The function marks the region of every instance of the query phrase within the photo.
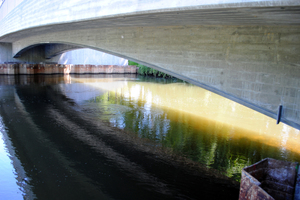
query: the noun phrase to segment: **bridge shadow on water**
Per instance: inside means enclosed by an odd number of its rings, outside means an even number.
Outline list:
[[[217,145],[213,162],[207,167],[197,160],[200,155],[191,153],[199,151],[199,145],[195,143],[201,138],[204,146],[211,138],[206,132],[205,127],[197,133],[191,133],[192,140],[186,143],[189,148],[185,148],[180,152],[175,149],[141,137],[130,131],[130,127],[125,131],[112,126],[106,121],[92,117],[93,110],[85,109],[61,92],[60,85],[55,80],[53,83],[39,84],[18,84],[14,86],[1,86],[2,94],[0,112],[8,134],[18,158],[21,162],[28,178],[24,181],[30,186],[37,199],[221,199],[238,199],[239,189],[239,183],[235,181],[238,177],[229,178],[222,174],[224,163],[257,151],[255,156],[249,155],[252,159],[249,164],[268,155],[278,155],[282,153],[279,149],[259,141],[250,140],[246,137],[240,137],[231,142],[226,142],[226,138],[217,137],[218,143],[227,143],[223,145]],[[183,129],[184,125],[174,118],[174,129]],[[41,79],[37,77],[36,83]]]
[[[1,115],[17,155],[20,160],[28,178],[28,183],[37,199],[200,199],[217,199],[221,198],[229,199],[238,198],[238,184],[212,170],[191,167],[175,161],[166,155],[157,151],[150,146],[127,134],[123,131],[111,127],[100,121],[90,121],[84,118],[84,113],[77,110],[76,104],[57,91],[53,86],[47,85],[42,87],[35,85],[17,85],[14,93],[9,87],[6,92],[5,102],[1,101]]]

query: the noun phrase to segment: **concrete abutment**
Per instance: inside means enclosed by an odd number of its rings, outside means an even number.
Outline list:
[[[12,48],[13,50],[13,44],[11,43],[0,43],[0,64],[3,63],[25,63],[23,62],[30,63],[37,63],[44,62],[48,61],[45,58],[45,47],[42,45],[36,45],[28,47],[22,50],[22,54],[20,54],[17,56],[13,55]]]

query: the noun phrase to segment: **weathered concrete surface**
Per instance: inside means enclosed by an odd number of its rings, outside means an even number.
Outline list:
[[[0,64],[2,60],[3,61],[8,62],[13,62],[17,60],[13,58],[12,53],[12,44],[10,43],[0,43]]]
[[[266,159],[247,167],[242,170],[242,176],[241,181],[240,194],[239,199],[242,200],[254,199],[253,200],[259,199],[293,200],[294,198],[294,191],[296,184],[297,170],[298,163],[294,162],[294,163],[272,159],[267,157]]]
[[[81,78],[104,79],[104,78],[108,80],[108,82],[113,83],[113,81],[117,78],[121,80],[135,79],[137,75],[135,74],[88,74],[82,75],[85,77],[81,77],[83,76],[79,74],[68,75],[62,74],[56,74],[50,76],[40,75],[34,76],[36,75],[17,75],[19,76],[11,75],[0,75],[0,85],[10,85],[15,86],[16,84],[19,85],[29,85],[33,83],[44,84],[61,84],[59,83],[67,84],[72,83],[72,78],[75,77],[76,79]],[[111,84],[111,85],[103,87],[105,89],[109,89],[114,88],[115,84]]]
[[[17,55],[24,49],[33,45],[49,43],[72,45],[90,48],[133,60],[165,72],[243,104],[276,119],[278,106],[283,104],[283,116],[281,121],[300,129],[300,68],[300,11],[300,2],[296,0],[278,1],[226,1],[222,4],[217,1],[182,1],[176,0],[171,2],[159,0],[149,1],[83,1],[50,1],[25,0],[0,22],[0,42],[11,42],[13,46],[12,51],[13,55]]]
[[[271,196],[266,192],[259,186],[261,185],[259,181],[253,177],[248,173],[243,170],[242,169],[242,174],[240,191],[239,200],[276,200]]]
[[[299,6],[299,0],[226,0],[222,1],[218,0],[184,0],[153,0],[149,1],[137,0],[130,0],[126,1],[120,0],[109,0],[95,1],[79,0],[75,1],[71,0],[66,0],[62,2],[57,0],[50,1],[42,0],[24,0],[8,14],[3,19],[0,25],[0,37],[18,31],[32,28],[57,24],[62,24],[55,30],[65,30],[64,23],[80,23],[72,25],[78,26],[82,22],[89,20],[94,20],[93,24],[89,23],[83,23],[84,28],[88,28],[97,27],[99,20],[103,20],[102,27],[135,26],[181,25],[192,24],[265,24],[273,25],[278,24],[299,24],[299,19],[290,16],[297,13],[297,9],[293,10],[292,6]],[[30,35],[33,32],[28,30]],[[172,14],[165,12],[175,12]]]
[[[135,66],[128,66],[106,65],[72,65],[50,64],[20,64],[17,63],[13,64],[0,64],[0,74],[10,75],[25,74],[136,74],[137,72],[137,67]]]
[[[19,58],[13,58],[12,48],[12,44],[10,43],[0,43],[0,63],[9,62],[23,62],[34,63],[45,62],[45,46],[37,45],[33,45],[29,47],[27,47],[23,49],[18,57]]]

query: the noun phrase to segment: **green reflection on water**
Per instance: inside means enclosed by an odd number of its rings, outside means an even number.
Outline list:
[[[286,126],[282,125],[276,127],[268,124],[273,123],[272,119],[265,118],[260,114],[228,100],[197,87],[182,83],[164,84],[141,82],[126,82],[126,86],[116,90],[108,92],[89,101],[90,104],[97,104],[101,111],[100,119],[109,121],[113,126],[130,131],[142,138],[146,138],[156,142],[158,146],[170,149],[174,153],[205,165],[207,167],[216,169],[230,177],[239,180],[242,168],[267,157],[284,160],[293,161],[300,161],[296,146],[299,144],[299,140],[295,144],[294,139],[299,139],[299,131],[289,128],[289,135],[290,139],[283,138],[282,135]]]

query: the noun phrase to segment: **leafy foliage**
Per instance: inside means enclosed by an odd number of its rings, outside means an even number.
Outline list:
[[[145,76],[164,77],[162,78],[173,78],[173,76],[167,74],[146,66],[136,63],[132,61],[128,60],[128,65],[134,65],[138,67],[139,68],[138,71],[139,74]]]

